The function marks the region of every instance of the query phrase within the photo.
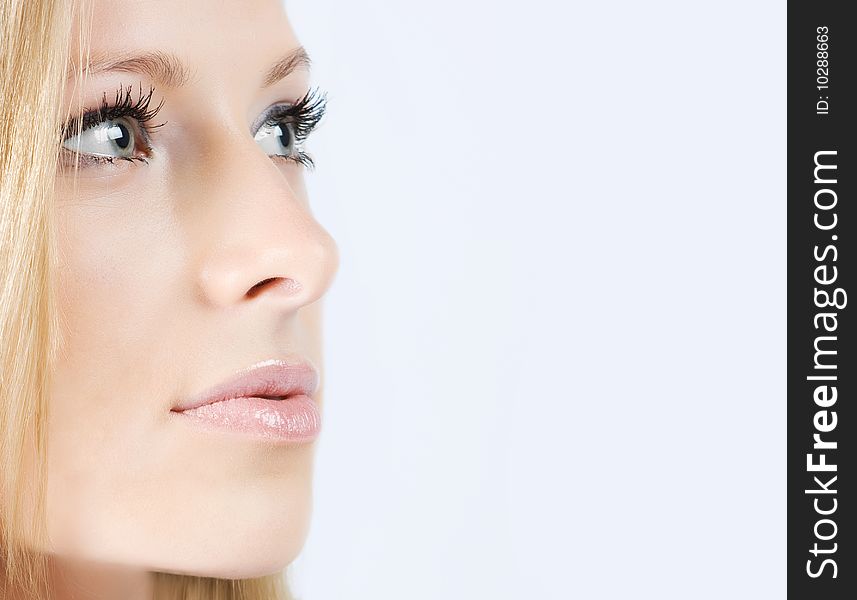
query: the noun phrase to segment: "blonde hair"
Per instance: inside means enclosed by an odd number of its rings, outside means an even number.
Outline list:
[[[52,284],[58,257],[52,218],[54,185],[62,139],[62,98],[68,72],[69,49],[75,12],[84,15],[84,0],[1,0],[0,5],[0,272],[3,276],[0,291],[0,473],[0,597],[52,598],[49,558],[31,548],[32,542],[46,548],[46,421],[50,370],[62,343],[58,308]],[[237,580],[159,573],[152,573],[155,600],[291,600],[283,574]],[[30,466],[28,456],[35,458]]]

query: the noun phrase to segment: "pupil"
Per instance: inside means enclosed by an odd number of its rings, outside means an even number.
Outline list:
[[[129,130],[124,124],[118,123],[115,126],[119,128],[122,134],[121,137],[116,138],[115,141],[120,148],[125,150],[130,144],[131,140]]]
[[[289,148],[292,138],[290,128],[284,124],[279,125],[280,135],[280,139],[281,143],[285,148]]]

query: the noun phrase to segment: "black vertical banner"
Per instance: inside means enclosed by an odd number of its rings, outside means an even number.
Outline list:
[[[857,75],[857,32],[847,17],[847,2],[788,2],[787,75],[787,307],[788,502],[787,565],[789,598],[823,600],[857,599],[857,535],[854,531],[857,474],[854,448],[857,443],[857,365],[854,353],[857,331],[850,294],[856,293],[857,263],[854,252],[857,233],[857,158],[854,119],[857,103],[853,81]]]

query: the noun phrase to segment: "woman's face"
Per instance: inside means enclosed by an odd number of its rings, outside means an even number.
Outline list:
[[[93,72],[81,87],[69,79],[64,106],[75,117],[118,97],[139,108],[154,87],[146,109],[157,112],[147,139],[136,116],[125,116],[94,127],[68,142],[83,154],[76,189],[70,171],[59,170],[56,213],[60,260],[57,284],[64,342],[55,370],[49,410],[48,531],[53,554],[169,572],[235,578],[274,574],[294,559],[305,540],[310,515],[313,437],[295,438],[282,419],[246,409],[206,422],[172,410],[242,370],[265,361],[306,361],[321,371],[320,303],[339,265],[336,243],[311,215],[299,159],[301,128],[285,124],[301,117],[271,110],[291,107],[309,91],[307,64],[279,0],[94,1],[90,60]],[[73,33],[72,62],[78,62],[78,23]],[[280,129],[264,124],[273,113],[282,119]],[[86,153],[113,157],[113,162],[88,160]],[[245,432],[234,428],[238,417],[247,420]],[[307,413],[297,405],[298,428]],[[312,399],[321,402],[320,385]],[[163,65],[174,67],[167,78]]]

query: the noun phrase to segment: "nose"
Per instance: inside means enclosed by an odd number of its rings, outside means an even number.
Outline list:
[[[198,168],[204,171],[192,178],[202,188],[195,190],[194,207],[199,256],[196,271],[198,290],[205,302],[215,307],[227,307],[250,303],[272,303],[280,310],[293,311],[320,298],[329,287],[338,269],[339,253],[335,239],[312,217],[298,165],[278,166],[261,149],[251,137],[234,135],[210,149],[200,160]]]

